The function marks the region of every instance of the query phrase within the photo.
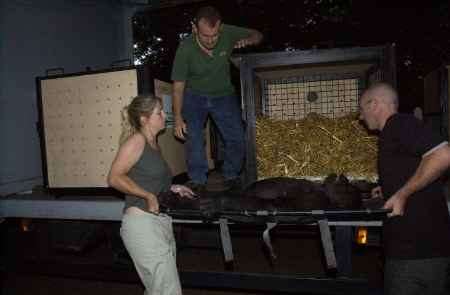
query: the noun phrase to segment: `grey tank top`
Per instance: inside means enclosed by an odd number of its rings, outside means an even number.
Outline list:
[[[128,171],[128,176],[141,187],[147,191],[153,193],[156,197],[160,192],[169,190],[172,179],[171,173],[167,163],[162,156],[159,150],[153,149],[147,142],[141,156],[135,165]],[[148,211],[145,199],[131,195],[126,195],[125,200],[125,206],[124,211],[130,207],[137,207],[145,211]]]

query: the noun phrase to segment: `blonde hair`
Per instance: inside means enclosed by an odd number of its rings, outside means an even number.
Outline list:
[[[141,120],[141,116],[147,116],[152,113],[157,106],[162,106],[162,100],[159,98],[151,94],[145,95],[139,95],[133,98],[130,104],[122,109],[121,113],[122,129],[121,135],[119,141],[120,144],[122,144],[132,135],[137,132],[139,132],[142,127]]]

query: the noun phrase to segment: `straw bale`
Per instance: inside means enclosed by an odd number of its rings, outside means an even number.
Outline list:
[[[327,118],[311,112],[306,118],[299,120],[277,120],[262,116],[257,118],[256,125],[257,170],[259,179],[283,176],[302,178],[317,178],[322,179],[332,173],[343,174],[352,179],[364,179],[374,181],[377,177],[376,169],[377,157],[377,139],[375,135],[369,134],[366,128],[358,121],[357,114],[350,114],[344,117],[333,119]]]

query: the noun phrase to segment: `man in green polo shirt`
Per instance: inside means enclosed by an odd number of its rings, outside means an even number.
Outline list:
[[[192,35],[181,42],[177,50],[172,70],[173,90],[173,107],[175,122],[175,136],[186,141],[186,154],[188,173],[193,188],[199,190],[203,189],[207,179],[208,166],[205,152],[203,130],[208,114],[212,117],[224,142],[224,161],[222,172],[227,186],[235,186],[240,184],[239,174],[242,164],[244,153],[244,136],[241,115],[241,107],[230,78],[230,57],[233,49],[258,44],[262,41],[262,34],[255,30],[223,24],[219,13],[214,7],[208,6],[199,9],[192,25]]]

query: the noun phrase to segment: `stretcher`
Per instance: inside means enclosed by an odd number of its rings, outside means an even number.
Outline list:
[[[243,223],[266,226],[261,236],[273,259],[277,258],[271,243],[270,232],[276,227],[287,225],[305,225],[318,226],[327,270],[333,270],[345,272],[348,265],[338,265],[337,261],[342,261],[346,264],[352,264],[339,256],[349,257],[348,253],[351,249],[351,240],[338,238],[342,233],[352,239],[348,233],[352,226],[381,226],[388,211],[383,209],[373,210],[369,209],[353,210],[307,210],[303,211],[285,210],[221,210],[204,212],[200,210],[172,209],[163,208],[161,213],[171,215],[174,223],[181,224],[209,223],[216,225],[220,234],[221,246],[224,259],[227,264],[233,263],[234,258],[229,225],[238,226]],[[114,196],[70,196],[58,197],[43,193],[33,193],[22,195],[15,195],[0,199],[0,218],[31,218],[44,219],[121,221],[124,203],[122,198]],[[202,287],[229,287],[241,289],[268,291],[272,288],[289,292],[307,291],[314,293],[314,286],[324,294],[328,294],[322,289],[328,285],[329,294],[342,294],[335,290],[341,290],[343,294],[350,294],[354,293],[363,294],[367,291],[366,285],[367,281],[359,279],[325,278],[304,277],[285,275],[256,274],[227,272],[181,272],[182,283],[187,286]],[[335,227],[334,240],[342,242],[337,244],[333,241],[331,227]],[[210,281],[214,278],[221,278],[215,281],[215,285]],[[289,282],[289,287],[283,287],[285,282]]]

